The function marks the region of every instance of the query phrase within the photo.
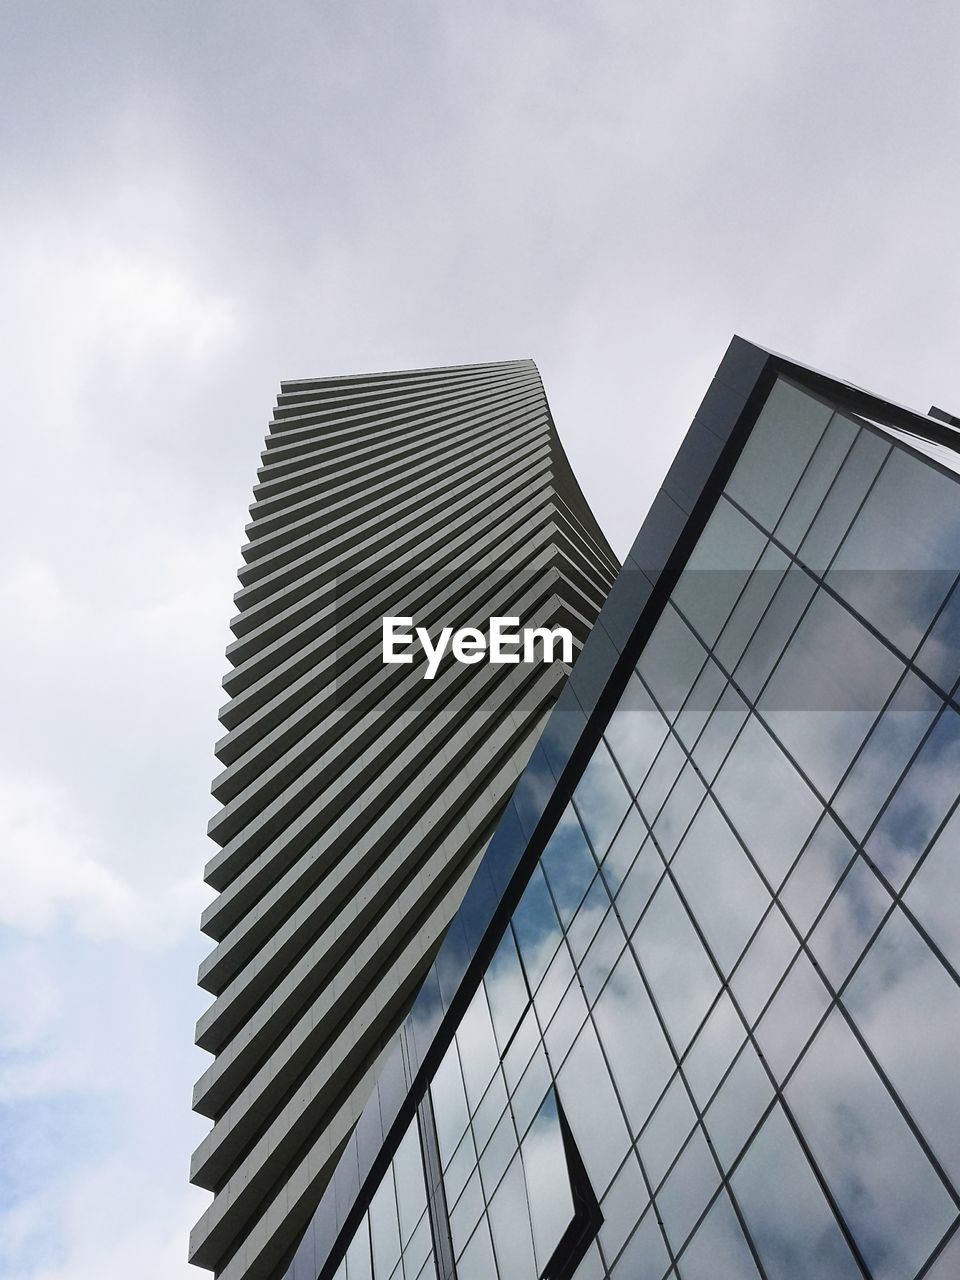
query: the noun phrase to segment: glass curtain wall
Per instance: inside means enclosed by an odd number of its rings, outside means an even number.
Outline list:
[[[409,1126],[387,1173],[381,1183],[336,1275],[336,1280],[435,1280],[437,1269],[433,1247],[423,1158],[417,1122]]]
[[[430,1089],[458,1280],[664,1280],[855,1280],[953,1280],[960,1271],[960,1108],[956,1075],[960,1054],[960,584],[960,490],[957,477],[891,437],[781,380],[776,386],[540,862]],[[382,1271],[374,1256],[373,1280],[398,1274],[394,1250]]]

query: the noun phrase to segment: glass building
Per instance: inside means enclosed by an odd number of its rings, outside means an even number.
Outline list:
[[[752,1280],[954,1280],[960,1273],[960,814],[960,453],[960,433],[946,417],[915,414],[734,339],[507,807],[287,1274],[288,1280]]]

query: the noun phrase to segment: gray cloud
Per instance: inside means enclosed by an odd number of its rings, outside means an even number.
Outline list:
[[[203,1060],[188,1044],[202,998],[193,989],[215,721],[237,551],[261,437],[279,378],[531,355],[538,361],[569,457],[616,548],[625,551],[733,331],[923,409],[931,400],[960,412],[956,364],[960,94],[955,77],[960,11],[942,0],[911,20],[889,0],[830,5],[568,3],[343,3],[65,4],[5,6],[0,111],[5,463],[3,589],[10,616],[0,636],[7,730],[0,748],[5,857],[0,1026],[0,1121],[20,1135],[38,1132],[52,1111],[71,1116],[48,1142],[21,1142],[0,1196],[1,1275],[59,1280],[128,1273],[139,1250],[143,1280],[185,1274],[185,1224],[206,1198],[185,1188],[188,1151],[205,1127],[187,1116],[190,1085]],[[114,1197],[128,1207],[130,1229],[96,1231],[91,1206]]]

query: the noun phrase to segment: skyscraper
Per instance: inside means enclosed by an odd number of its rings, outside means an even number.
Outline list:
[[[191,1179],[215,1194],[191,1238],[191,1259],[229,1280],[278,1278],[309,1221],[516,782],[570,668],[565,662],[467,665],[448,660],[427,680],[423,662],[386,666],[382,654],[383,616],[406,616],[435,636],[441,627],[485,626],[492,615],[569,631],[579,652],[619,567],[563,455],[535,365],[521,362],[284,383],[266,443],[240,579],[219,757],[225,767],[213,786],[222,807],[209,828],[220,849],[205,871],[218,896],[204,914],[203,929],[217,944],[199,971],[201,985],[216,998],[198,1025],[197,1042],[216,1056],[195,1089],[194,1106],[214,1124],[192,1161]]]
[[[914,413],[734,339],[491,838],[290,1267],[286,1280],[564,1280],[791,1280],[796,1279],[951,1280],[960,1273],[960,1108],[955,1097],[960,1030],[960,701],[960,432],[949,416]]]

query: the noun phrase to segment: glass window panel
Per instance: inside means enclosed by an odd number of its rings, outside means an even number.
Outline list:
[[[676,610],[669,604],[664,610],[644,648],[636,669],[670,720],[677,714],[691,690],[706,659],[706,650]]]
[[[758,1273],[738,1220],[726,1193],[722,1191],[682,1255],[680,1262],[683,1280],[757,1280]]]
[[[573,982],[569,988],[565,997],[546,1031],[545,1039],[547,1051],[555,1072],[566,1055],[587,1015],[587,1008],[582,990],[578,982]]]
[[[823,810],[814,794],[782,754],[771,737],[755,719],[750,718],[714,784],[717,798],[773,886],[779,887]]]
[[[707,644],[712,646],[765,546],[766,537],[722,496],[713,512],[672,594],[672,600]]]
[[[427,1206],[427,1197],[417,1122],[413,1122],[408,1128],[394,1158],[394,1166],[402,1244],[405,1246],[416,1228]]]
[[[603,1223],[600,1229],[599,1238],[605,1254],[608,1258],[616,1257],[627,1238],[634,1228],[649,1202],[649,1197],[636,1156],[631,1152],[603,1200],[601,1207]]]
[[[472,1132],[468,1130],[442,1175],[448,1204],[454,1206],[477,1164],[477,1155]]]
[[[667,723],[646,689],[636,675],[631,675],[628,685],[605,730],[605,738],[623,772],[634,791],[639,789],[667,733]]]
[[[661,1100],[638,1142],[639,1154],[651,1186],[655,1188],[660,1184],[696,1124],[696,1115],[681,1077],[677,1074]]]
[[[911,1279],[955,1217],[954,1205],[841,1015],[836,1010],[828,1019],[788,1085],[785,1093],[814,1156],[867,1262],[876,1274],[895,1280]]]
[[[610,904],[610,900],[603,878],[598,875],[592,884],[585,899],[569,927],[567,936],[569,947],[575,961],[579,964],[608,911]]]
[[[634,1135],[639,1132],[674,1071],[675,1062],[631,954],[626,953],[621,958],[594,1009],[594,1020]]]
[[[497,1071],[478,1108],[472,1122],[477,1150],[482,1152],[502,1115],[507,1105],[507,1094],[501,1071]]]
[[[891,790],[910,760],[941,704],[940,700],[918,677],[908,672],[869,738],[839,792],[834,804],[835,810],[858,839],[862,839],[880,811]]]
[[[534,997],[534,1004],[541,1026],[547,1025],[563,997],[574,975],[575,970],[568,949],[562,945],[550,966]]]
[[[816,589],[813,580],[799,568],[791,567],[783,576],[769,606],[761,619],[734,671],[737,682],[748,699],[756,699],[782,654]]]
[[[664,1240],[652,1207],[646,1213],[615,1264],[611,1273],[612,1280],[637,1280],[641,1277],[661,1277],[669,1267],[670,1261]]]
[[[702,1132],[698,1127],[694,1132],[683,1152],[656,1197],[656,1203],[669,1240],[676,1251],[682,1246],[719,1184],[720,1176]]]
[[[534,990],[545,973],[561,939],[560,927],[542,870],[538,865],[534,870],[512,918],[513,930],[530,987]]]
[[[688,763],[682,771],[652,828],[653,833],[665,858],[670,860],[706,793],[705,788],[693,766]]]
[[[456,1260],[457,1280],[495,1280],[498,1276],[489,1231],[485,1219],[480,1225],[461,1256]],[[506,1280],[506,1276],[499,1279]]]
[[[501,1050],[505,1047],[527,1005],[529,997],[512,932],[508,929],[489,964],[484,980],[492,1020],[498,1044]]]
[[[828,574],[828,580],[857,610],[908,655],[913,653],[960,570],[960,489],[956,480],[895,447],[847,535]]]
[[[511,1105],[517,1131],[522,1136],[536,1114],[545,1095],[552,1082],[552,1077],[545,1052],[542,1046],[537,1049],[512,1096]]]
[[[920,648],[916,658],[917,665],[938,684],[944,692],[951,693],[960,675],[960,583],[953,589],[943,609]]]
[[[598,1247],[595,1240],[589,1248],[574,1274],[573,1280],[607,1280],[607,1271],[602,1262]]]
[[[670,1033],[679,1052],[685,1049],[719,989],[719,980],[675,890],[667,880],[658,889],[634,935],[634,943],[638,956]]]
[[[430,1089],[442,1160],[445,1165],[456,1148],[467,1126],[469,1115],[456,1042],[455,1040],[448,1049],[430,1085]]]
[[[568,807],[541,856],[541,864],[553,894],[559,916],[563,925],[568,925],[597,870],[597,866],[572,807]]]
[[[883,707],[903,670],[901,662],[830,596],[820,590],[813,599],[758,702],[761,714],[822,795],[830,797]]]
[[[748,941],[770,901],[769,894],[714,802],[709,798],[696,816],[673,863],[674,875],[705,936],[714,956],[724,973],[729,973]]]
[[[862,1280],[862,1274],[848,1248],[827,1201],[779,1104],[773,1109],[733,1175],[732,1187],[769,1280]]]
[[[957,908],[960,897],[960,809],[956,809],[945,827],[934,843],[906,892],[904,900],[950,962],[960,970],[960,913]]]
[[[862,858],[858,857],[853,863],[809,940],[810,949],[827,978],[836,989],[842,985],[870,937],[891,905],[890,896]]]
[[[652,839],[647,839],[626,878],[615,900],[618,913],[628,935],[632,932],[658,884],[664,876],[664,863]]]
[[[474,996],[457,1030],[456,1039],[458,1043],[467,1097],[471,1112],[478,1106],[499,1063],[499,1056],[484,990],[482,985]]]
[[[948,707],[935,724],[870,837],[867,846],[868,852],[896,889],[900,888],[957,798],[957,780],[960,775],[960,716]]]
[[[835,412],[815,452],[775,531],[777,538],[792,551],[796,550],[810,526],[856,436],[858,428],[847,418]]]
[[[420,1220],[403,1256],[403,1270],[406,1280],[416,1280],[420,1274],[425,1261],[433,1258],[432,1234],[428,1215],[424,1213]]]
[[[518,1148],[518,1140],[511,1113],[508,1109],[501,1117],[490,1139],[480,1157],[479,1166],[486,1199],[488,1204]]]
[[[705,1115],[705,1125],[723,1169],[728,1171],[755,1127],[773,1096],[773,1087],[752,1045],[747,1042]]]
[[[519,1081],[536,1048],[541,1043],[540,1030],[535,1015],[531,1006],[524,1015],[519,1028],[503,1058],[503,1069],[508,1088],[511,1092]]]
[[[960,1186],[960,1108],[957,1104],[958,1068],[960,1061],[960,989],[901,911],[897,910],[890,918],[856,974],[843,999],[887,1075],[950,1177]]]
[[[532,1233],[527,1205],[523,1168],[519,1156],[516,1156],[489,1207],[489,1218],[500,1276],[507,1280],[537,1280],[538,1272],[534,1255]]]
[[[732,986],[735,997],[749,1023],[753,1025],[799,947],[799,942],[780,911],[775,907],[769,913],[733,975]]]
[[[952,1238],[937,1259],[930,1270],[924,1276],[924,1280],[955,1280],[960,1273],[960,1231],[956,1231]]]
[[[381,1183],[371,1202],[369,1214],[371,1226],[372,1248],[375,1280],[388,1280],[400,1258],[401,1246],[397,1206],[395,1194],[393,1170],[391,1166]]]
[[[602,741],[596,749],[573,794],[573,801],[583,827],[598,858],[602,858],[621,823],[630,802],[630,796],[606,745]]]
[[[700,1107],[705,1107],[738,1050],[746,1038],[747,1033],[740,1016],[727,993],[723,992],[697,1036],[683,1065],[684,1074]]]
[[[708,782],[713,780],[749,714],[747,704],[733,687],[728,684],[694,748],[693,757]]]
[[[890,445],[870,431],[861,430],[841,467],[837,477],[801,545],[799,558],[814,571],[822,572],[827,568],[880,467],[890,450]]]
[[[480,1178],[478,1170],[474,1170],[461,1196],[449,1213],[449,1219],[455,1255],[459,1255],[464,1249],[474,1229],[484,1212],[485,1206]]]
[[[681,746],[672,733],[666,740],[637,797],[637,802],[641,811],[648,822],[652,824],[686,762],[686,757]]]
[[[347,1280],[372,1280],[373,1276],[370,1237],[369,1213],[364,1216],[362,1222],[348,1248],[346,1258]]]
[[[685,747],[690,751],[707,722],[728,682],[726,676],[711,656],[704,667],[689,697],[675,723],[677,734]]]
[[[781,904],[804,936],[808,931],[854,855],[855,848],[830,814],[824,815],[780,894]]]
[[[573,1217],[573,1201],[555,1093],[551,1090],[521,1144],[521,1153],[527,1188],[527,1195],[533,1232],[534,1250],[541,1274]]]
[[[832,414],[832,409],[806,393],[779,379],[769,395],[726,487],[726,492],[749,511],[768,530],[774,528],[815,449]]]
[[[602,1197],[625,1156],[629,1140],[622,1114],[593,1028],[587,1023],[558,1074],[558,1091],[563,1108],[596,1195]]]
[[[579,968],[580,981],[587,999],[590,1004],[596,999],[626,944],[626,939],[620,922],[615,913],[610,910],[589,948]]]
[[[715,648],[716,657],[727,672],[733,671],[741,660],[789,567],[789,558],[778,548],[772,545],[767,547],[719,638]]]
[[[807,956],[801,951],[757,1027],[756,1036],[767,1063],[779,1082],[783,1081],[830,1004],[830,995]]]
[[[638,810],[632,805],[604,860],[602,870],[611,896],[615,893],[623,881],[634,861],[647,833],[647,828]]]

